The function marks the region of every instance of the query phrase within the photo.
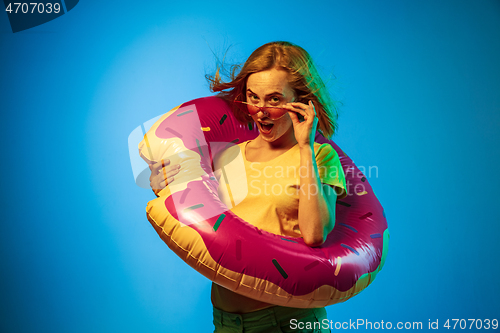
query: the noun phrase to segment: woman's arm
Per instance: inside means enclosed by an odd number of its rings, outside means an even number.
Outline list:
[[[318,121],[313,103],[310,100],[308,104],[297,102],[288,103],[286,107],[294,112],[289,112],[293,125],[295,137],[298,143],[300,151],[300,185],[298,218],[300,231],[306,244],[311,247],[323,244],[329,232],[333,229],[335,221],[335,213],[336,193],[334,189],[327,185],[323,185],[320,180],[314,149],[314,139],[317,127]],[[296,113],[301,114],[304,120],[300,121]]]
[[[322,245],[333,228],[335,223],[335,208],[337,196],[333,187],[321,183],[313,147],[310,145],[300,147],[300,181],[299,204],[298,217],[299,227],[305,243],[309,246],[313,247]]]

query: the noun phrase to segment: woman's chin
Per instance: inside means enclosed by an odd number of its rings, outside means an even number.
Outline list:
[[[267,132],[260,130],[260,136],[264,141],[271,142],[275,141],[277,139],[274,134],[272,130],[268,132]]]
[[[259,134],[260,138],[264,141],[270,143],[275,143],[279,145],[287,144],[286,145],[291,143],[295,144],[296,142],[293,130],[293,127],[291,127],[285,131],[282,126],[276,124],[267,130],[259,124],[258,126]]]
[[[261,139],[267,142],[272,142],[275,141],[271,138],[267,136],[263,135],[262,136],[262,132],[260,135]]]
[[[274,134],[273,129],[274,131],[274,126],[271,128],[267,130],[266,129],[262,127],[260,123],[258,123],[258,128],[260,135],[260,137],[264,140],[268,142],[270,142],[274,141]]]

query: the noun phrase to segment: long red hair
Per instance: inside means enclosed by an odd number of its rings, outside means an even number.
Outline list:
[[[274,68],[284,70],[288,73],[289,83],[294,90],[297,97],[297,101],[307,104],[309,100],[313,100],[318,119],[318,128],[325,138],[329,138],[334,134],[337,128],[338,111],[336,106],[332,101],[324,83],[318,73],[310,55],[303,48],[289,42],[277,41],[262,45],[253,52],[243,65],[232,66],[229,75],[231,81],[227,82],[222,81],[221,73],[224,69],[222,64],[218,66],[215,75],[207,77],[212,92],[218,92],[219,96],[229,101],[246,101],[246,83],[249,75]],[[243,122],[251,122],[252,118],[235,108],[233,110],[237,118]]]

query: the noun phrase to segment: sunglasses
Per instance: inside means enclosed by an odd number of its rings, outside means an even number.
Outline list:
[[[232,102],[242,111],[252,116],[259,112],[263,112],[266,116],[272,120],[276,120],[282,117],[291,110],[283,108],[277,107],[259,107],[255,105],[245,102],[236,100]]]

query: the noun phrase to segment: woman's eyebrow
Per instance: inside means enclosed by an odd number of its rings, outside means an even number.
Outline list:
[[[268,97],[274,95],[278,95],[283,96],[283,94],[281,92],[277,91],[270,93],[265,96],[266,97]],[[252,90],[248,88],[247,91],[247,92],[251,92],[249,93],[259,96],[257,94],[252,91],[250,91]]]

